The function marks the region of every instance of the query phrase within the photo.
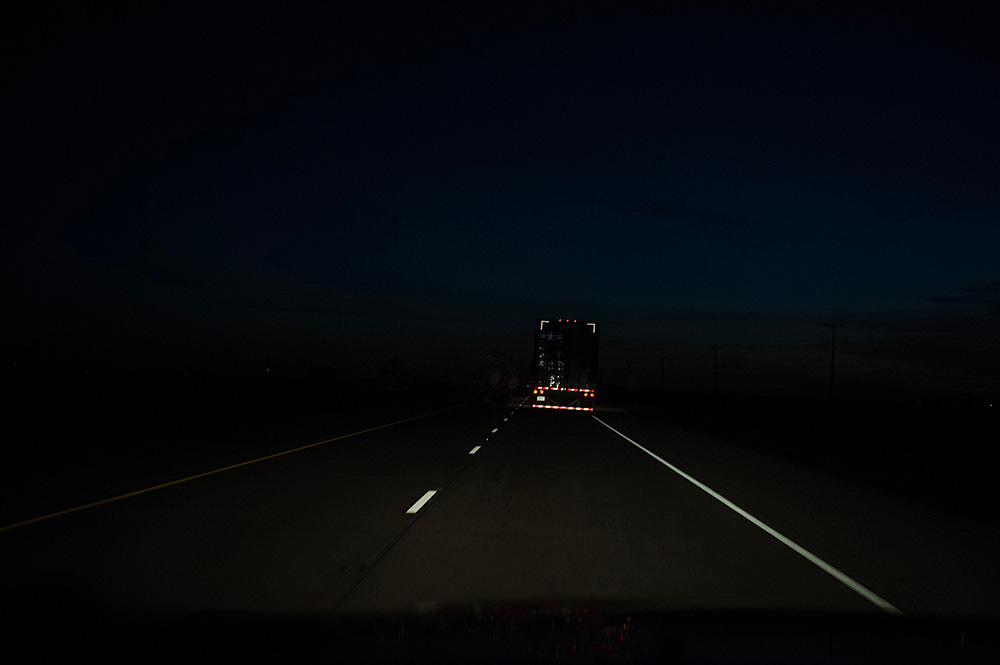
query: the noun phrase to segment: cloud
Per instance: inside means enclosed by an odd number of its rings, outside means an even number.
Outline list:
[[[758,313],[731,311],[710,311],[676,309],[661,311],[642,315],[626,316],[616,316],[608,318],[604,323],[619,325],[652,324],[679,322],[697,322],[730,321],[773,318],[769,315]]]
[[[954,294],[926,296],[923,301],[933,306],[918,310],[887,313],[857,319],[857,326],[863,331],[861,337],[853,339],[848,335],[843,336],[845,352],[872,359],[898,362],[931,370],[981,378],[991,378],[1000,385],[1000,337],[996,334],[1000,327],[1000,283],[985,282],[970,285]]]
[[[1000,315],[1000,281],[995,282],[980,282],[967,286],[962,293],[955,294],[926,296],[923,300],[931,304],[946,307],[952,306],[965,308],[972,307],[993,315]]]

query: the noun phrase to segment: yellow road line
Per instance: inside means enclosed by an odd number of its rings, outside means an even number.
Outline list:
[[[335,441],[390,427],[457,408],[461,405],[451,407],[359,431],[291,449],[209,471],[139,490],[30,519],[0,527],[0,532],[8,531],[35,523],[117,501],[157,490],[259,462],[326,444]]]

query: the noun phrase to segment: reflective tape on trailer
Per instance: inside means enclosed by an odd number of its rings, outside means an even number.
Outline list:
[[[538,387],[533,390],[533,394],[537,394],[546,390],[551,391],[559,391],[582,392],[586,394],[592,395],[595,391],[589,388],[585,389],[570,388],[550,387]]]
[[[594,408],[584,407],[560,406],[551,405],[535,404],[532,406],[535,408],[558,409],[577,410],[588,411],[592,411]]]

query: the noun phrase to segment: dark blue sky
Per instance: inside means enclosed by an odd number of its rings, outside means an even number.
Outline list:
[[[581,10],[566,12],[412,13],[387,6],[316,16],[158,8],[52,18],[25,16],[20,63],[5,80],[14,197],[4,280],[11,362],[253,374],[266,362],[291,375],[318,364],[361,375],[396,355],[418,375],[466,375],[483,352],[500,348],[527,365],[534,318],[566,316],[603,321],[603,368],[620,380],[630,362],[640,381],[659,386],[661,355],[672,389],[710,390],[712,345],[719,345],[720,383],[725,390],[823,396],[828,389],[830,321],[846,324],[838,333],[838,373],[844,396],[910,398],[956,391],[995,395],[1000,375],[1000,196],[1000,88],[996,56],[981,25],[987,17],[841,10],[794,11],[779,3],[765,11],[737,12],[715,2],[713,11]]]

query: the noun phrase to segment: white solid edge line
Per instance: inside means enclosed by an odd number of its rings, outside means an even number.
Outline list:
[[[436,494],[436,490],[429,490],[417,501],[407,510],[407,514],[415,514]]]
[[[887,613],[903,616],[903,612],[847,575],[821,559],[785,536],[764,523],[707,486],[593,415],[592,418],[634,445],[686,480],[690,482],[805,558],[860,595]]]
[[[474,454],[480,450],[481,446],[479,444],[469,451],[471,452],[467,453],[471,455]]]

